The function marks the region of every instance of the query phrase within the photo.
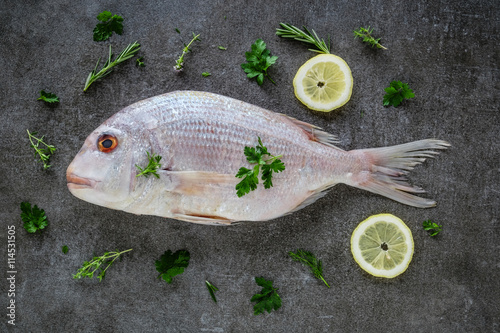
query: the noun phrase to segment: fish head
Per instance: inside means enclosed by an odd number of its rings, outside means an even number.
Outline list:
[[[70,192],[75,196],[90,203],[115,209],[123,209],[129,204],[130,194],[135,182],[135,170],[134,161],[135,157],[134,136],[126,130],[126,126],[109,126],[105,122],[89,135],[80,150],[67,169],[67,185]]]

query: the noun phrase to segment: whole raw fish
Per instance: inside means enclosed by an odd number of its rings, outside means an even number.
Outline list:
[[[432,149],[443,149],[450,145],[444,141],[429,139],[388,147],[345,151],[334,146],[335,137],[310,124],[234,99],[210,93],[191,91],[178,91],[150,98],[128,106],[110,118],[89,135],[80,151],[67,169],[68,189],[78,198],[99,205],[138,214],[154,215],[205,224],[228,224],[234,221],[248,220],[255,221],[273,219],[305,207],[324,195],[326,190],[339,182],[380,194],[405,204],[423,208],[435,205],[434,201],[409,194],[424,191],[406,183],[402,176],[418,164],[438,153]],[[257,146],[258,136],[271,154],[280,155],[286,169],[273,177],[273,187],[266,189],[260,183],[257,189],[242,197],[237,196],[235,186],[242,179],[234,177],[241,166],[252,168],[243,153],[245,146]],[[162,155],[160,177],[135,177],[139,172],[135,165],[145,167],[148,163],[147,153]]]

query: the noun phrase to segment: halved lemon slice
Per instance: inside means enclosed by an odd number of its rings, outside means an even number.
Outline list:
[[[414,247],[412,235],[410,230],[402,220],[395,216],[390,214],[380,214],[371,216],[359,224],[352,234],[351,241],[351,251],[355,260],[363,270],[375,276],[388,278],[392,278],[398,276],[406,270],[413,256]]]
[[[309,60],[299,68],[294,78],[293,83],[295,95],[304,105],[313,110],[325,112],[331,111],[344,105],[350,99],[353,85],[353,80],[350,68],[345,61],[341,58],[332,54],[320,54]]]

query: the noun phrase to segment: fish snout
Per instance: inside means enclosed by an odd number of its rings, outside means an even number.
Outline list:
[[[77,175],[73,173],[73,169],[72,165],[70,165],[67,170],[66,176],[67,180],[67,185],[70,190],[74,189],[89,188],[93,188],[95,184],[94,180],[78,176]]]

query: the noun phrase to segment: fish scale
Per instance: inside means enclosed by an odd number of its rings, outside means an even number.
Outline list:
[[[435,201],[412,195],[422,190],[408,184],[402,176],[418,164],[450,144],[434,139],[421,140],[397,146],[346,151],[333,146],[334,137],[314,126],[235,99],[205,92],[178,91],[150,98],[128,106],[107,120],[86,139],[84,145],[67,170],[68,188],[77,197],[94,204],[138,214],[155,215],[203,224],[225,224],[245,220],[255,221],[268,220],[291,213],[312,203],[324,195],[324,191],[338,183],[343,183],[386,196],[397,201],[418,207],[431,207]],[[252,147],[257,145],[259,136],[272,155],[280,155],[286,168],[283,172],[273,175],[273,187],[266,190],[261,183],[257,189],[240,198],[236,194],[235,186],[241,179],[234,177],[240,167],[252,168],[243,153],[245,146]],[[146,152],[162,156],[162,168],[157,171],[160,177],[137,177],[136,165],[144,166],[148,163]],[[110,151],[103,152],[99,145],[106,137],[112,137],[118,144]]]

